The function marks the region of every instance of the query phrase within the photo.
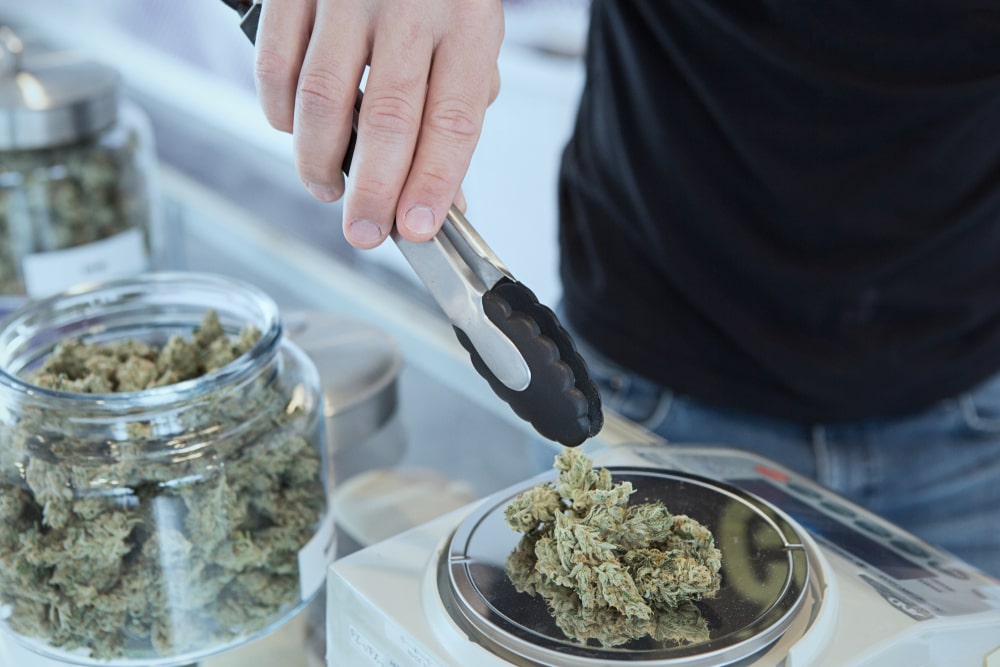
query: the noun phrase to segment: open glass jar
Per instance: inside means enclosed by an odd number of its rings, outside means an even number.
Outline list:
[[[151,126],[142,110],[120,97],[120,77],[114,69],[67,52],[51,51],[37,45],[26,49],[11,29],[0,25],[0,314],[11,310],[30,298],[43,298],[85,281],[98,281],[139,274],[155,266],[163,248],[155,191],[155,156]]]
[[[309,358],[284,336],[277,307],[269,297],[248,284],[217,276],[185,273],[151,274],[99,284],[34,302],[11,314],[0,328],[0,526],[0,629],[37,653],[76,665],[179,665],[193,662],[269,632],[304,608],[321,588],[333,549],[333,519],[329,500],[332,471],[325,444],[318,373]],[[41,364],[61,346],[87,344],[106,346],[134,341],[166,351],[170,338],[197,338],[207,311],[213,311],[231,342],[249,325],[260,334],[239,357],[197,378],[125,393],[79,393],[49,389],[33,384]]]

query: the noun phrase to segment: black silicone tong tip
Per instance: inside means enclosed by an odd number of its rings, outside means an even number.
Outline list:
[[[488,368],[466,335],[459,328],[455,329],[459,341],[469,353],[474,367],[488,382],[495,393],[508,404],[517,415],[529,423],[543,436],[568,447],[577,446],[600,431],[604,423],[599,391],[591,379],[585,362],[578,352],[570,336],[550,309],[540,303],[530,289],[520,283],[505,281],[500,282],[483,296],[485,314],[518,347],[531,371],[531,382],[524,391],[516,391],[504,386]]]

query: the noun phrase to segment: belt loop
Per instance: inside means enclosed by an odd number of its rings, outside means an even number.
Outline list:
[[[829,488],[836,488],[835,477],[837,473],[826,436],[826,427],[821,424],[813,424],[811,431],[811,437],[814,456],[815,460],[816,478],[821,484]]]

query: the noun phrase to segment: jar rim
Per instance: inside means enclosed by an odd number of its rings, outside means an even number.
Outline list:
[[[137,276],[81,285],[52,296],[25,304],[0,321],[0,386],[23,397],[54,401],[88,401],[99,411],[132,413],[136,411],[169,406],[180,401],[188,401],[239,381],[255,373],[262,363],[275,355],[282,336],[282,324],[278,307],[272,298],[256,286],[242,280],[218,274],[174,271],[148,273]],[[31,330],[32,320],[48,313],[68,311],[84,319],[95,316],[100,308],[115,303],[114,297],[125,297],[126,302],[144,294],[156,294],[159,298],[158,304],[168,308],[184,305],[164,297],[183,288],[237,298],[245,305],[255,309],[259,320],[253,323],[260,331],[260,337],[247,351],[227,364],[204,375],[172,384],[142,390],[101,393],[84,393],[45,388],[34,384],[19,375],[26,364],[12,370],[11,365],[28,342],[27,332]],[[99,325],[94,325],[73,337],[81,338],[103,330]],[[190,304],[206,311],[217,307],[206,304]],[[53,341],[49,349],[68,338]]]

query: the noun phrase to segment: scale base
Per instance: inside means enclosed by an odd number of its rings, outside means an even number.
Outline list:
[[[796,528],[808,553],[811,575],[798,614],[778,639],[738,664],[766,667],[790,664],[818,667],[881,667],[888,664],[919,664],[929,667],[982,667],[986,658],[1000,649],[1000,586],[996,581],[920,542],[927,560],[904,571],[924,577],[897,580],[878,569],[886,564],[866,562],[848,549],[860,540],[847,532],[844,545],[829,541],[830,530],[815,532],[793,518],[802,508],[788,499],[771,503]],[[470,640],[469,624],[449,613],[439,589],[439,566],[448,561],[454,536],[471,516],[487,512],[519,485],[333,562],[328,577],[328,667],[371,664],[380,667],[492,667],[538,665],[537,658],[503,654],[488,642]],[[731,450],[631,445],[611,447],[592,456],[596,466],[634,466],[683,471],[725,481],[750,480],[760,489],[763,482],[816,501],[809,507],[838,506],[838,526],[846,529],[853,525],[842,521],[847,508],[857,522],[876,525],[886,533],[885,545],[916,539],[775,463]],[[672,661],[626,661],[631,665],[664,666],[699,664],[681,659]],[[907,591],[924,591],[921,604],[908,604],[918,595]],[[782,510],[783,501],[796,512]]]

